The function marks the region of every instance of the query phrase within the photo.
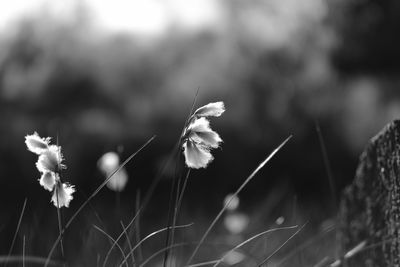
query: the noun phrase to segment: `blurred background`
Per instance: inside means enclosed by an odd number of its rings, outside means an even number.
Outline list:
[[[106,152],[115,151],[123,161],[153,135],[157,138],[125,167],[129,181],[120,193],[104,188],[71,226],[65,239],[66,257],[73,266],[94,266],[98,255],[103,255],[109,246],[107,238],[92,228],[93,224],[101,226],[114,237],[121,231],[119,220],[127,224],[134,214],[136,199],[144,196],[175,146],[197,91],[196,107],[215,101],[225,101],[227,112],[210,122],[224,141],[222,148],[213,152],[215,159],[207,169],[192,171],[179,220],[183,223],[195,222],[195,226],[184,231],[187,239],[196,241],[220,209],[227,194],[235,191],[256,166],[281,142],[292,133],[294,137],[240,194],[240,205],[235,210],[234,223],[242,227],[231,229],[227,216],[210,236],[210,242],[231,245],[271,226],[309,221],[308,234],[300,242],[333,224],[341,190],[352,181],[359,156],[368,140],[400,113],[399,71],[400,67],[400,15],[400,4],[395,1],[359,0],[334,1],[312,0],[153,0],[115,1],[75,0],[58,1],[40,0],[16,0],[0,4],[0,252],[7,255],[25,197],[27,205],[13,254],[21,254],[22,236],[26,236],[26,254],[46,257],[58,233],[56,209],[50,203],[50,193],[42,189],[37,181],[40,176],[35,167],[36,156],[26,150],[23,137],[36,131],[43,137],[51,137],[62,146],[68,168],[63,173],[64,179],[75,185],[77,190],[69,208],[62,211],[65,221],[105,178],[98,166],[98,161]],[[143,236],[167,224],[168,203],[174,170],[166,167],[155,192],[141,218]],[[316,128],[317,123],[321,129],[334,179],[334,188],[330,187]],[[258,244],[248,250],[264,250],[262,256],[287,237],[280,235],[267,244]],[[159,241],[149,242],[149,251],[156,251],[165,243]],[[333,253],[331,246],[318,254]]]

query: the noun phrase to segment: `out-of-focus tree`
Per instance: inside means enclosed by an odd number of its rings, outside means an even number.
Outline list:
[[[377,73],[399,72],[400,66],[400,15],[400,2],[395,0],[379,1],[381,0],[343,0],[333,4],[332,13],[330,17],[337,30],[339,38],[338,46],[336,50],[333,54],[333,60],[337,68],[342,71],[348,73],[372,72]]]

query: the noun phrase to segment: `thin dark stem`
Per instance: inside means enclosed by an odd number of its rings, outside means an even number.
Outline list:
[[[178,158],[176,162],[175,169],[175,174],[170,194],[169,206],[168,211],[168,217],[167,226],[170,230],[167,232],[166,241],[166,247],[168,247],[174,243],[174,227],[176,223],[177,217],[177,205],[179,201],[180,195],[180,189],[181,179],[182,179],[179,166],[181,158],[178,153]],[[178,142],[178,148],[182,147],[182,139],[184,138],[185,130],[190,122],[193,115],[194,109],[199,92],[200,88],[198,88],[195,95],[192,103],[191,108],[184,125],[182,129],[182,132]],[[170,253],[172,253],[172,249],[170,250],[166,250],[164,254],[163,267],[167,267],[168,259]],[[173,208],[173,205],[173,198],[175,192],[175,204]],[[174,211],[173,213],[172,208]],[[178,152],[179,154],[179,149]]]
[[[61,254],[64,260],[65,256],[64,254],[63,239],[62,222],[61,214],[59,204],[58,191],[58,187],[56,184],[55,191],[56,189],[57,206],[57,218],[58,222],[59,234],[61,236],[60,243]]]
[[[178,203],[178,212],[179,212],[183,198],[185,190],[186,190],[187,185],[191,170],[192,169],[188,168],[185,178],[182,188],[179,198]]]
[[[140,240],[140,235],[141,237],[140,230],[140,216],[139,212],[140,204],[140,190],[138,190],[136,195],[135,210],[135,211],[138,215],[137,219],[135,221],[135,226],[136,232],[135,230],[136,238],[136,242],[138,243]],[[138,254],[138,259],[140,262],[143,258],[142,252],[142,248],[140,247],[138,247],[138,251],[137,256]]]
[[[332,197],[332,206],[334,210],[335,214],[338,209],[337,205],[338,205],[336,194],[336,187],[334,179],[333,173],[328,155],[321,129],[319,125],[318,121],[315,121],[316,132],[317,132],[323,158],[323,160],[326,172],[328,179],[331,197]],[[337,253],[338,249],[337,251],[336,245],[334,245],[334,249]]]
[[[62,225],[62,221],[59,202],[59,197],[58,186],[61,185],[62,187],[61,174],[61,168],[59,160],[57,163],[57,167],[59,176],[58,176],[60,180],[58,181],[56,181],[55,189],[57,204],[57,218],[58,222],[59,234],[61,236],[60,243],[61,254],[63,259],[65,259],[63,242]],[[58,156],[61,160],[61,150],[59,147],[59,135],[57,131],[56,143],[58,148]]]
[[[19,219],[17,225],[16,231],[15,231],[11,245],[7,256],[5,262],[4,266],[7,266],[8,261],[11,254],[14,246],[15,244],[16,238],[20,227],[25,210],[27,201],[27,198],[25,198],[24,202]]]
[[[23,267],[25,267],[25,234],[23,237],[23,245],[22,249],[23,247],[22,254],[22,263]]]
[[[337,208],[337,204],[336,189],[333,173],[330,162],[325,144],[325,143],[320,127],[318,121],[315,122],[316,132],[317,132],[323,158],[323,160],[325,168],[328,178],[331,196],[332,198],[332,204],[336,212]]]
[[[177,197],[179,193],[179,188],[181,177],[179,174],[177,176],[179,165],[179,152],[178,150],[177,155],[178,159],[176,160],[175,165],[175,173],[170,193],[169,202],[167,226],[168,232],[167,230],[165,246],[167,247],[175,241],[173,241],[174,237],[174,231],[173,227],[169,227],[174,225],[176,219],[173,210],[176,206],[172,203],[174,203],[174,192]],[[170,250],[166,250],[164,255],[163,266],[164,267],[166,267],[168,263],[170,253],[172,253],[172,251]],[[180,143],[179,146],[180,148]]]

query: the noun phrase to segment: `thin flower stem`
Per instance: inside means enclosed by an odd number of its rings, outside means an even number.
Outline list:
[[[136,238],[136,242],[139,242],[140,240],[140,215],[138,211],[139,211],[140,205],[140,190],[138,190],[136,195],[135,210],[135,211],[138,215],[137,219],[135,221],[135,227],[136,231],[135,232]],[[142,248],[140,247],[138,247],[138,251],[137,256],[138,254],[138,259],[140,262],[143,258],[142,252]]]
[[[181,204],[183,197],[187,184],[188,178],[190,174],[190,168],[188,168],[182,187],[182,189],[180,189],[181,180],[181,176],[178,182],[178,187],[176,191],[176,198],[175,203],[173,220],[172,224],[171,235],[171,240],[169,245],[172,245],[174,242],[175,233],[174,228],[177,222],[179,213],[180,211]],[[173,254],[173,252],[172,248],[169,253]]]
[[[184,193],[186,189],[188,180],[190,175],[191,170],[192,169],[188,168],[185,178],[182,188],[178,201],[178,211],[180,210],[181,204],[183,199]]]
[[[178,150],[176,155],[178,159],[176,160],[175,165],[175,174],[173,180],[173,182],[171,188],[169,200],[168,211],[167,229],[169,229],[167,232],[165,246],[167,247],[171,245],[174,241],[173,242],[174,236],[174,232],[173,234],[174,229],[173,225],[175,222],[175,214],[173,211],[174,207],[173,206],[174,200],[173,202],[174,195],[174,191],[176,195],[178,195],[181,176],[178,174],[179,162],[180,157],[179,156],[179,150]],[[163,263],[163,267],[167,267],[167,264],[169,259],[169,255],[171,252],[170,250],[166,250],[164,256]],[[180,141],[179,143],[179,148],[180,146]]]
[[[25,267],[25,234],[23,237],[23,245],[22,250],[23,248],[22,253],[22,263],[23,267]]]
[[[172,226],[167,233],[166,240],[166,247],[167,247],[174,243],[174,227],[176,223],[177,211],[177,204],[179,200],[180,192],[181,175],[178,176],[177,173],[179,168],[180,160],[179,154],[178,155],[178,159],[175,166],[175,174],[170,194],[170,198],[168,212],[168,218],[167,227]],[[182,130],[178,143],[178,148],[182,147],[182,144],[187,126],[190,122],[193,115],[194,109],[199,92],[200,88],[198,87],[191,106],[190,112],[189,112]],[[167,264],[169,255],[172,251],[166,249],[164,256],[163,267],[167,267]],[[172,209],[173,197],[176,186],[175,206]],[[174,209],[173,214],[170,210]],[[179,153],[179,149],[178,152]]]
[[[155,136],[153,136],[143,145],[135,152],[124,161],[116,170],[111,173],[107,179],[101,184],[98,187],[88,198],[78,209],[71,217],[65,225],[64,229],[63,229],[61,234],[58,236],[51,249],[47,257],[46,264],[45,262],[45,267],[47,267],[50,260],[57,244],[60,242],[62,235],[65,231],[71,224],[77,216],[83,209],[99,192],[108,182],[115,174],[119,171],[129,162],[140,152],[152,142],[155,138]]]
[[[61,236],[60,242],[60,246],[62,258],[65,260],[64,249],[63,242],[62,223],[60,208],[59,197],[58,186],[58,182],[62,187],[61,174],[61,168],[60,163],[61,162],[57,161],[57,168],[59,175],[59,181],[56,181],[55,191],[56,195],[57,205],[57,216],[59,232],[60,238]],[[58,148],[57,154],[58,152],[58,156],[61,160],[61,150],[59,146],[59,135],[57,131],[56,142],[56,144],[59,149]]]
[[[265,164],[269,162],[278,151],[290,140],[292,136],[291,135],[283,141],[262,163],[258,165],[258,166],[247,178],[241,185],[237,190],[225,204],[224,206],[217,215],[201,238],[198,244],[192,253],[187,261],[186,265],[189,265],[192,261],[197,253],[202,244],[205,240],[217,222],[223,214],[230,204],[230,203],[234,197],[235,198],[243,189],[254,177],[265,165]]]
[[[318,122],[319,121],[315,121],[315,126],[319,141],[323,158],[323,160],[325,168],[328,178],[330,191],[332,199],[332,205],[335,211],[337,210],[337,206],[336,189],[335,180],[333,174],[333,173],[328,155],[325,143],[321,130],[320,126]]]
[[[5,261],[4,266],[7,266],[8,260],[12,252],[13,248],[15,244],[16,238],[20,227],[25,210],[27,201],[27,198],[25,198],[24,202],[19,219],[17,225],[16,231],[15,231],[11,245],[7,256]]]
[[[57,208],[57,218],[58,222],[59,234],[61,236],[60,243],[61,254],[63,259],[65,258],[64,252],[63,241],[62,222],[60,208],[59,202],[58,185],[56,185],[55,188],[56,192]],[[62,181],[58,182],[61,183],[61,182]]]

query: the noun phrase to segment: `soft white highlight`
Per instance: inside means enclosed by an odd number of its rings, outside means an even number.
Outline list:
[[[236,210],[238,208],[240,201],[239,197],[236,195],[232,194],[228,194],[224,199],[224,206],[227,205],[227,210],[232,211]]]
[[[98,161],[98,166],[101,172],[102,171],[104,173],[109,173],[114,171],[118,168],[120,161],[118,154],[115,152],[106,152]]]
[[[125,188],[128,181],[128,175],[124,167],[114,174],[112,173],[120,166],[120,160],[119,155],[115,152],[106,152],[98,161],[98,169],[102,172],[106,179],[111,175],[113,175],[107,183],[107,187],[111,190],[118,192],[121,192]]]
[[[128,175],[125,169],[121,169],[121,170],[114,174],[108,182],[107,184],[106,184],[109,189],[118,192],[122,192],[125,187],[128,181]]]
[[[235,212],[233,213],[227,214],[224,220],[224,224],[227,230],[233,234],[239,234],[244,231],[247,227],[249,223],[249,218],[247,215],[242,213]]]

